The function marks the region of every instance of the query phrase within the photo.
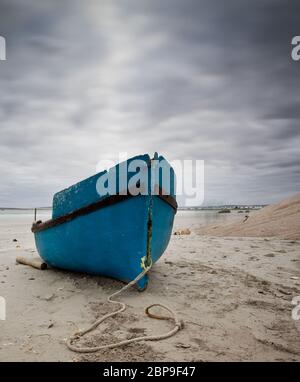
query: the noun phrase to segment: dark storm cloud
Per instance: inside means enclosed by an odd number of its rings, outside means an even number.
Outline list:
[[[285,2],[272,1],[228,1],[224,2],[208,1],[166,1],[161,9],[160,2],[151,2],[145,10],[141,3],[135,1],[136,7],[132,7],[133,1],[128,1],[124,18],[129,16],[133,19],[146,12],[149,26],[144,28],[144,37],[146,38],[151,29],[161,34],[163,42],[155,49],[150,49],[149,54],[144,56],[143,70],[136,73],[137,78],[127,78],[124,88],[129,86],[133,81],[133,86],[144,87],[146,93],[153,92],[153,86],[157,91],[152,98],[150,113],[157,116],[160,112],[164,114],[168,108],[170,113],[183,110],[191,105],[191,101],[199,107],[213,110],[239,107],[246,111],[271,115],[277,113],[278,107],[287,108],[298,88],[299,67],[290,60],[290,38],[297,33],[300,5],[295,2],[290,2],[288,7]],[[168,100],[170,96],[175,98],[179,92],[179,98],[174,102],[161,102]],[[187,100],[185,105],[181,105],[181,90]],[[202,80],[201,76],[212,76],[212,82]],[[289,101],[285,98],[288,92],[290,94]],[[175,74],[172,79],[172,73],[175,69]]]
[[[300,5],[298,1],[261,0],[249,1],[168,0],[75,1],[0,0],[0,34],[7,38],[7,62],[0,62],[0,205],[21,205],[50,204],[53,192],[93,173],[98,160],[116,156],[118,152],[127,151],[129,155],[158,150],[170,159],[204,159],[206,163],[206,202],[271,202],[298,191],[300,185],[299,176],[300,111],[298,92],[300,81],[300,64],[291,60],[291,38],[300,34],[299,20]]]

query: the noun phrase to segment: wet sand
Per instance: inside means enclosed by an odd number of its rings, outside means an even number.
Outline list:
[[[77,329],[86,327],[97,317],[111,311],[111,306],[106,303],[107,296],[121,288],[123,283],[103,277],[96,277],[51,269],[42,271],[14,263],[17,255],[35,255],[35,246],[28,222],[22,219],[19,223],[9,221],[0,225],[0,295],[6,298],[7,311],[6,321],[0,321],[0,361],[9,361],[200,361],[300,361],[300,322],[292,319],[291,314],[293,307],[291,301],[294,296],[300,296],[300,241],[273,238],[201,236],[195,233],[193,221],[190,225],[193,232],[189,235],[173,236],[167,251],[151,271],[149,288],[142,293],[132,289],[120,297],[129,306],[125,312],[104,324],[102,334],[100,329],[87,336],[83,343],[91,345],[106,343],[136,336],[162,333],[170,329],[171,323],[145,317],[144,308],[151,303],[160,302],[173,308],[184,322],[184,329],[172,338],[156,342],[144,342],[88,355],[82,355],[70,352],[65,345],[65,339]],[[174,228],[188,227],[188,217],[181,219],[182,214],[178,214]]]

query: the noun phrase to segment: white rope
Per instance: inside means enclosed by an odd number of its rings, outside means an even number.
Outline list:
[[[153,341],[165,339],[170,337],[176,334],[182,327],[182,322],[180,322],[175,312],[170,308],[162,304],[157,303],[151,305],[146,308],[145,312],[149,317],[159,319],[170,320],[174,321],[174,328],[166,333],[158,335],[136,337],[136,338],[126,340],[115,343],[93,347],[89,347],[75,346],[74,342],[88,333],[94,330],[103,322],[109,318],[115,316],[120,313],[126,310],[126,304],[112,299],[115,297],[137,283],[151,268],[152,264],[146,268],[133,280],[123,287],[123,288],[109,296],[107,299],[108,303],[119,304],[121,307],[117,311],[107,314],[97,320],[88,328],[73,334],[66,342],[67,346],[71,351],[79,353],[91,353],[99,351],[105,349],[114,348],[130,344],[131,343],[143,341]],[[171,316],[163,316],[151,314],[149,310],[154,307],[160,307],[168,311]]]

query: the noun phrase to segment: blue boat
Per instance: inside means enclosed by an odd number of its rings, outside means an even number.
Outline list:
[[[144,267],[154,263],[161,257],[168,245],[172,231],[173,223],[177,208],[175,189],[175,174],[173,169],[163,157],[156,154],[152,159],[146,154],[131,158],[106,171],[101,172],[70,187],[54,195],[52,219],[44,222],[40,221],[34,222],[32,227],[38,252],[42,259],[51,266],[68,270],[106,276],[128,282],[140,274]],[[138,283],[138,288],[142,290],[146,288],[149,276],[145,275]],[[124,171],[127,167],[127,181],[124,183]],[[108,187],[110,181],[113,187]]]

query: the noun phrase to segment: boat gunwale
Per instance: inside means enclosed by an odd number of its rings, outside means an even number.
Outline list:
[[[44,222],[40,221],[34,222],[32,225],[31,232],[36,233],[69,222],[78,217],[97,211],[102,208],[108,207],[121,202],[137,196],[148,196],[141,193],[141,192],[135,195],[129,192],[130,193],[124,194],[109,195],[103,199],[102,199],[83,207],[64,215],[56,218],[50,219]],[[164,190],[160,187],[156,186],[155,193],[151,196],[156,196],[168,204],[177,212],[178,205],[174,196],[165,194]]]

